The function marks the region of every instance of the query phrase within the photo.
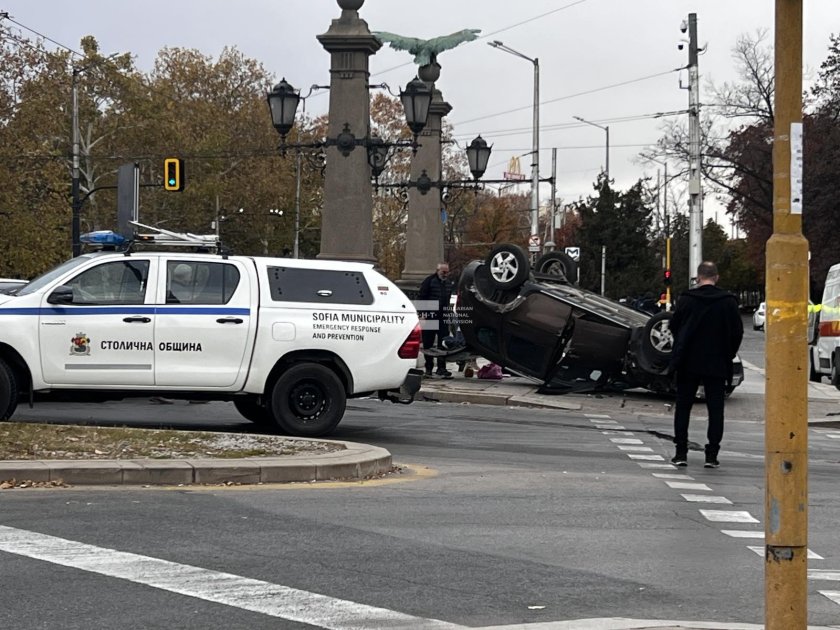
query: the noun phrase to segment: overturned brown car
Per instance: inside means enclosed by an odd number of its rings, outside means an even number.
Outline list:
[[[665,393],[673,393],[675,386],[672,377],[666,373],[673,345],[673,338],[669,328],[670,312],[662,312],[652,316],[576,286],[569,280],[576,278],[576,264],[564,252],[551,252],[542,256],[532,268],[524,251],[516,245],[502,244],[495,247],[484,261],[473,261],[465,267],[458,283],[457,318],[468,351],[485,357],[512,372],[541,381],[543,393],[640,388]],[[737,357],[734,362],[734,378],[728,393],[743,381],[743,366]]]

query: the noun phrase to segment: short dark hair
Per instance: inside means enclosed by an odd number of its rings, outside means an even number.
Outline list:
[[[717,267],[714,262],[708,261],[703,261],[698,267],[697,272],[697,276],[701,278],[712,279],[716,278],[719,275]]]

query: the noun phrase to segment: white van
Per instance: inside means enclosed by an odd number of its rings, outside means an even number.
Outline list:
[[[820,309],[816,316],[816,331],[811,331],[809,325],[809,344],[810,368],[809,377],[812,382],[820,382],[823,376],[828,376],[831,383],[840,390],[840,341],[840,264],[835,264],[828,271]]]

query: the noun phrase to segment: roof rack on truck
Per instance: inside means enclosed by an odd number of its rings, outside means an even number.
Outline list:
[[[229,253],[216,234],[202,235],[185,232],[176,232],[153,226],[149,226],[132,220],[130,224],[136,227],[153,232],[151,233],[141,233],[135,232],[133,238],[129,238],[110,230],[103,230],[87,233],[80,237],[81,242],[93,245],[98,245],[104,250],[121,250],[128,254],[138,245],[152,245],[168,247],[190,247],[206,251],[211,251],[215,250],[217,254],[225,255]]]

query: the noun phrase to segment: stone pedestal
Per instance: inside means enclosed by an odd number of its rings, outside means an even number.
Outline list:
[[[372,201],[371,175],[365,146],[358,146],[345,158],[335,146],[327,148],[321,231],[321,244],[318,258],[375,262],[373,254]],[[383,45],[371,33],[366,22],[359,18],[358,10],[365,0],[337,0],[342,12],[341,17],[333,21],[328,31],[316,37],[331,57],[330,72],[330,94],[328,138],[336,138],[348,126],[351,133],[358,139],[367,137],[370,124],[369,57]]]
[[[444,232],[441,211],[443,207],[440,188],[433,187],[425,196],[413,186],[409,191],[406,236],[405,267],[397,284],[406,292],[416,291],[424,278],[434,272],[438,263],[444,262]],[[440,91],[436,90],[432,83],[433,97],[427,124],[417,141],[422,145],[411,159],[410,180],[416,182],[424,170],[430,179],[436,182],[442,179],[441,131],[442,120],[452,109],[451,105],[444,101]],[[425,81],[429,75],[424,72],[429,66],[424,66],[421,70],[420,78]],[[432,74],[435,80],[439,77],[439,65],[436,72]]]

